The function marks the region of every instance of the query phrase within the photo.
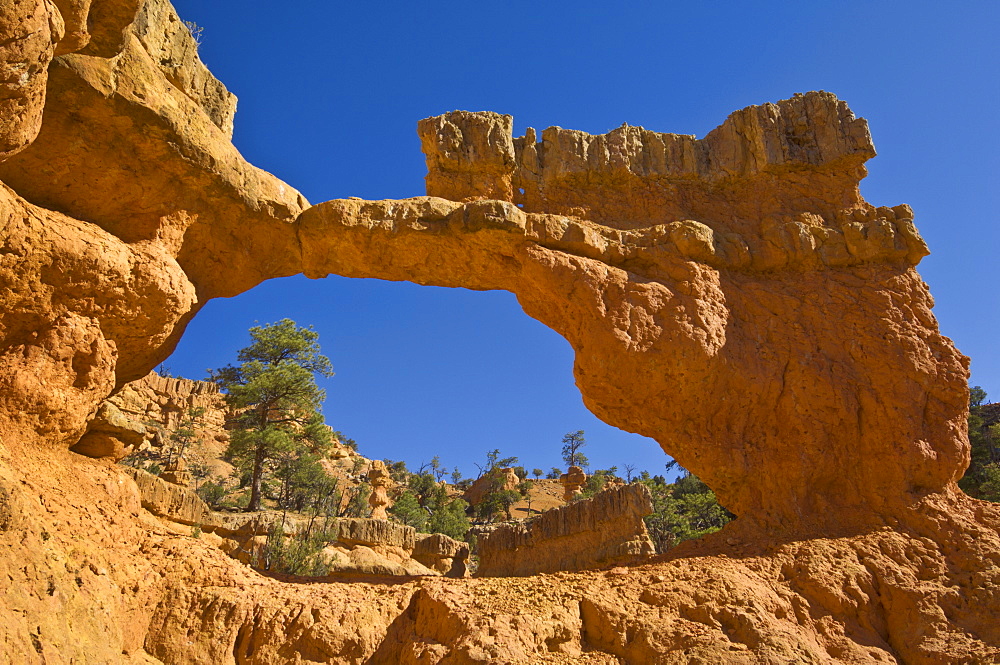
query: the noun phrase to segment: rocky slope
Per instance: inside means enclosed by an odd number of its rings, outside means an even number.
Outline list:
[[[907,207],[877,208],[862,200],[856,186],[873,151],[864,122],[832,95],[818,92],[737,112],[701,141],[625,127],[598,138],[556,128],[514,139],[507,116],[457,113],[421,122],[432,196],[398,201],[332,201],[310,208],[294,189],[247,163],[230,143],[233,99],[201,64],[191,40],[166,0],[0,0],[0,496],[0,661],[16,663],[549,662],[689,663],[833,662],[986,663],[1000,660],[1000,510],[960,494],[953,483],[967,464],[967,361],[937,329],[929,293],[913,268],[926,252]],[[645,565],[600,572],[493,579],[308,584],[259,576],[203,540],[170,530],[142,509],[136,483],[115,465],[72,453],[105,398],[162,362],[205,300],[242,293],[262,280],[297,273],[382,278],[516,293],[526,312],[566,336],[576,351],[575,375],[588,407],[609,423],[650,436],[709,484],[739,519],[720,532]]]

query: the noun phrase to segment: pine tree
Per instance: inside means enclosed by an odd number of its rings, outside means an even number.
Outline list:
[[[251,494],[246,511],[260,510],[263,480],[280,457],[324,453],[332,443],[331,431],[323,422],[319,409],[326,394],[316,385],[316,375],[327,377],[334,375],[329,359],[319,353],[318,334],[310,328],[299,327],[290,319],[250,329],[251,344],[238,352],[238,366],[229,365],[211,373],[210,378],[225,392],[228,405],[238,414],[231,423],[233,427],[227,458],[250,478]]]

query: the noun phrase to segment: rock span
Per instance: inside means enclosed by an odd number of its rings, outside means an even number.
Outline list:
[[[198,59],[196,45],[167,0],[0,0],[0,442],[0,640],[0,653],[16,662],[166,662],[170,663],[385,662],[989,662],[1000,657],[1000,540],[998,507],[966,498],[953,484],[966,465],[967,362],[937,330],[929,294],[913,267],[926,252],[907,206],[873,207],[857,193],[866,160],[874,154],[865,124],[829,93],[811,93],[737,112],[702,140],[625,126],[600,137],[554,128],[514,139],[507,115],[455,112],[419,124],[429,167],[428,196],[398,201],[335,200],[311,208],[294,189],[245,162],[230,142],[235,100]],[[263,577],[143,510],[136,481],[112,464],[71,453],[108,396],[167,357],[190,319],[209,298],[239,294],[265,279],[299,273],[367,277],[515,292],[526,312],[563,334],[576,350],[575,375],[588,407],[609,423],[650,436],[709,484],[739,519],[721,532],[641,567],[525,578],[307,585]]]

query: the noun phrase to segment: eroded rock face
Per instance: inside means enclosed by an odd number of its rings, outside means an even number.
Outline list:
[[[653,512],[649,490],[639,483],[609,488],[588,499],[580,500],[563,507],[547,511],[529,521],[502,525],[481,536],[478,543],[480,558],[478,576],[524,576],[545,573],[635,563],[651,556],[655,551],[642,518]]]

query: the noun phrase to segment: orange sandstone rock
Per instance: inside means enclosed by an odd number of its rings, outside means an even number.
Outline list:
[[[649,490],[639,483],[607,489],[590,498],[548,511],[528,521],[501,525],[482,535],[478,542],[480,560],[478,576],[520,576],[640,562],[655,552],[642,517],[653,512]]]
[[[564,501],[569,502],[580,495],[582,489],[587,481],[587,476],[581,467],[574,465],[569,467],[566,473],[561,475],[559,479],[564,489],[563,496]]]
[[[546,146],[544,196],[520,209],[514,201],[472,200],[463,204],[432,197],[388,202],[334,201],[314,206],[300,217],[305,273],[408,279],[425,284],[514,291],[526,312],[563,334],[576,349],[575,373],[587,406],[609,423],[653,438],[715,490],[721,502],[743,518],[775,529],[828,530],[833,513],[843,526],[874,525],[893,518],[920,496],[950,487],[965,466],[968,452],[964,439],[967,361],[937,330],[927,289],[912,267],[926,252],[907,207],[874,208],[857,194],[864,160],[874,154],[865,124],[829,93],[810,93],[775,104],[741,110],[703,141],[630,130]],[[462,157],[484,155],[482,179],[490,179],[501,160],[491,157],[508,122],[498,115],[457,113],[423,125],[423,141],[456,158],[464,179],[480,162]],[[475,199],[468,189],[445,190],[451,163],[429,150],[431,192],[455,199]],[[482,143],[455,148],[453,130],[471,124]],[[581,206],[572,212],[559,203],[570,183]],[[614,197],[608,192],[642,186],[646,194]],[[653,150],[672,141],[687,148]],[[627,208],[633,198],[651,205]],[[509,167],[528,170],[525,158]],[[601,222],[566,215],[587,214]]]
[[[388,520],[387,510],[393,503],[387,492],[395,484],[383,460],[373,460],[368,470],[368,479],[371,486],[371,492],[368,498],[368,502],[371,508],[371,517],[380,520]]]

